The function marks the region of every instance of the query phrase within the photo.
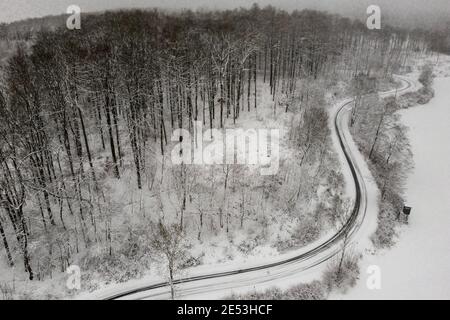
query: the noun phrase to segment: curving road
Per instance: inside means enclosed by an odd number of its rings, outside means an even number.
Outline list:
[[[313,247],[306,250],[294,252],[286,257],[274,262],[240,269],[214,273],[194,275],[174,281],[177,286],[177,297],[188,298],[194,295],[205,294],[224,291],[236,288],[250,287],[257,284],[262,284],[289,278],[323,263],[339,253],[342,247],[341,242],[347,233],[352,240],[364,221],[367,208],[367,196],[366,185],[348,142],[349,133],[348,128],[349,115],[352,107],[353,99],[348,99],[334,109],[334,129],[343,155],[351,173],[355,191],[354,204],[350,217],[343,227],[335,233]],[[104,299],[164,299],[169,297],[170,291],[168,281],[141,286],[107,295]],[[403,77],[396,76],[403,84],[400,89],[379,93],[383,97],[403,92],[413,87],[412,83]]]

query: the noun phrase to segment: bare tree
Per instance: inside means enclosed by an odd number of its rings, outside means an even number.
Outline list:
[[[175,299],[175,293],[174,278],[181,269],[181,264],[185,258],[186,250],[184,234],[179,224],[175,224],[166,226],[161,221],[156,227],[152,239],[152,247],[164,260],[165,269],[168,276],[171,293],[171,298]]]

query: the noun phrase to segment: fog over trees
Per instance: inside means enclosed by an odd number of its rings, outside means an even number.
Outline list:
[[[422,0],[398,0],[394,1],[384,0],[373,1],[367,0],[279,0],[275,2],[268,0],[231,0],[226,2],[214,0],[154,0],[150,1],[144,0],[129,0],[125,2],[121,0],[79,0],[75,3],[69,0],[42,0],[37,3],[27,1],[3,0],[0,6],[0,22],[10,22],[25,19],[65,13],[68,6],[75,4],[79,5],[83,12],[90,12],[126,8],[160,8],[166,10],[173,10],[188,9],[192,10],[203,9],[208,10],[241,8],[248,8],[253,2],[261,6],[274,5],[287,11],[308,9],[312,9],[336,13],[353,19],[366,20],[366,8],[370,5],[379,5],[383,13],[383,19],[386,24],[414,29],[415,28],[445,28],[450,14],[450,8],[447,0],[435,0],[431,2]]]

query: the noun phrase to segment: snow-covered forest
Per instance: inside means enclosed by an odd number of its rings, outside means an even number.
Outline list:
[[[439,34],[388,27],[370,31],[363,22],[312,10],[287,12],[271,7],[261,8],[255,5],[249,9],[168,13],[156,10],[116,11],[84,15],[81,30],[69,30],[64,25],[25,33],[1,25],[2,66],[0,70],[0,265],[2,293],[16,297],[59,298],[77,293],[65,288],[65,272],[70,265],[78,265],[82,271],[82,291],[93,291],[105,284],[119,283],[147,276],[161,276],[171,283],[188,268],[264,259],[307,246],[344,224],[352,202],[332,138],[330,111],[332,105],[346,97],[355,98],[349,128],[362,153],[366,157],[381,194],[377,229],[371,239],[377,248],[393,246],[402,204],[405,180],[412,167],[411,154],[405,128],[398,121],[397,110],[416,104],[425,104],[433,97],[431,65],[424,65],[420,71],[421,90],[398,97],[380,97],[378,92],[401,87],[393,75],[407,73],[411,62],[443,49]],[[198,129],[205,145],[220,143],[208,130],[243,129],[246,134],[256,129],[277,129],[281,133],[277,144],[279,167],[274,175],[260,175],[259,164],[216,163],[204,165],[173,163],[173,150],[183,139],[173,133],[183,128],[196,137]],[[12,282],[26,283],[35,293],[12,289]]]

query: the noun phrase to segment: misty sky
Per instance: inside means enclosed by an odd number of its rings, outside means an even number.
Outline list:
[[[380,6],[385,17],[392,21],[412,27],[417,26],[432,25],[443,20],[450,19],[450,0],[0,0],[0,22],[9,22],[26,18],[65,13],[67,7],[72,4],[79,5],[83,11],[98,11],[107,9],[128,8],[138,8],[159,7],[168,9],[191,8],[228,9],[242,6],[247,7],[256,2],[262,6],[269,4],[288,10],[309,8],[325,10],[351,17],[364,19],[366,15],[365,10],[369,4],[376,4]]]

